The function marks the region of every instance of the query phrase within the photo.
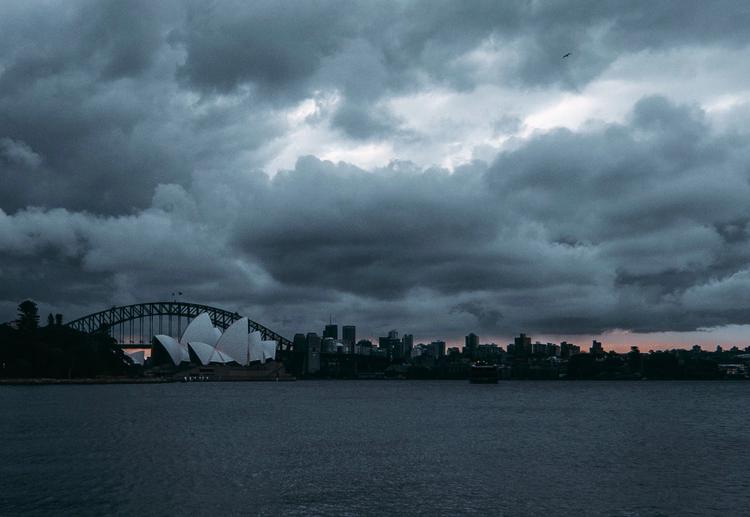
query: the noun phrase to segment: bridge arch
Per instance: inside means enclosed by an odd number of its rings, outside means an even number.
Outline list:
[[[108,309],[87,315],[69,322],[66,325],[82,332],[92,333],[104,328],[111,332],[116,326],[120,326],[121,334],[125,324],[129,324],[131,341],[133,335],[137,332],[143,339],[145,327],[149,326],[149,334],[154,335],[154,318],[158,318],[159,327],[162,331],[162,317],[167,317],[169,322],[169,333],[173,334],[173,318],[177,318],[177,329],[179,334],[183,318],[188,322],[203,312],[208,313],[214,325],[223,331],[242,316],[238,313],[210,306],[185,302],[171,301],[173,302],[151,302],[120,306],[114,306]],[[264,340],[276,340],[282,350],[287,350],[291,348],[291,341],[261,324],[248,319],[248,332],[259,331],[262,335]],[[134,324],[138,320],[138,330]],[[150,325],[144,325],[146,321],[150,321]],[[123,339],[119,343],[126,346]]]

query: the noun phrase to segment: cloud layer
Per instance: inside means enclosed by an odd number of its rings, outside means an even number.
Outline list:
[[[289,6],[275,2],[128,2],[8,2],[0,10],[0,320],[12,319],[16,302],[28,296],[72,316],[118,303],[163,299],[180,289],[192,300],[235,308],[285,333],[315,329],[332,313],[374,335],[395,326],[423,337],[456,339],[473,329],[487,336],[506,336],[521,330],[549,335],[596,334],[619,329],[642,334],[750,324],[750,180],[748,10],[744,4],[660,6],[649,3],[535,4],[314,3]]]

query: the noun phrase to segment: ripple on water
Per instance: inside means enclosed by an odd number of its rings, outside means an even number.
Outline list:
[[[742,514],[750,503],[750,450],[745,443],[750,414],[746,409],[750,382],[503,382],[495,386],[473,386],[463,382],[324,382],[12,387],[1,387],[0,514],[75,515],[130,514],[335,515],[400,514],[431,515],[596,515],[629,516]]]

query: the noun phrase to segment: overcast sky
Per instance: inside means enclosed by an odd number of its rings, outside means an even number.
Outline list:
[[[321,329],[331,313],[339,324],[357,324],[359,336],[378,336],[392,328],[415,334],[416,342],[439,337],[455,343],[470,331],[503,344],[520,330],[542,339],[588,340],[601,334],[609,344],[750,343],[750,5],[747,1],[485,2],[72,1],[5,0],[0,5],[0,321],[14,319],[18,301],[32,297],[44,312],[64,312],[66,320],[114,305],[170,299],[172,291],[184,291],[183,299],[238,311],[286,335]]]

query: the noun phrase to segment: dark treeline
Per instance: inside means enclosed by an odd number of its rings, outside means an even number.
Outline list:
[[[589,353],[578,354],[571,357],[567,367],[567,377],[575,379],[617,379],[636,378],[659,379],[717,379],[724,378],[728,375],[719,368],[719,361],[722,354],[702,351],[698,353],[686,350],[661,351],[642,354],[636,349],[627,354],[608,353],[597,356]],[[727,362],[732,361],[733,358],[728,357]]]
[[[0,378],[91,378],[101,376],[118,376],[130,374],[133,368],[132,362],[117,345],[115,340],[104,330],[93,334],[86,334],[62,325],[62,315],[48,315],[46,326],[40,325],[37,305],[28,299],[18,306],[18,319],[12,324],[0,325]]]

